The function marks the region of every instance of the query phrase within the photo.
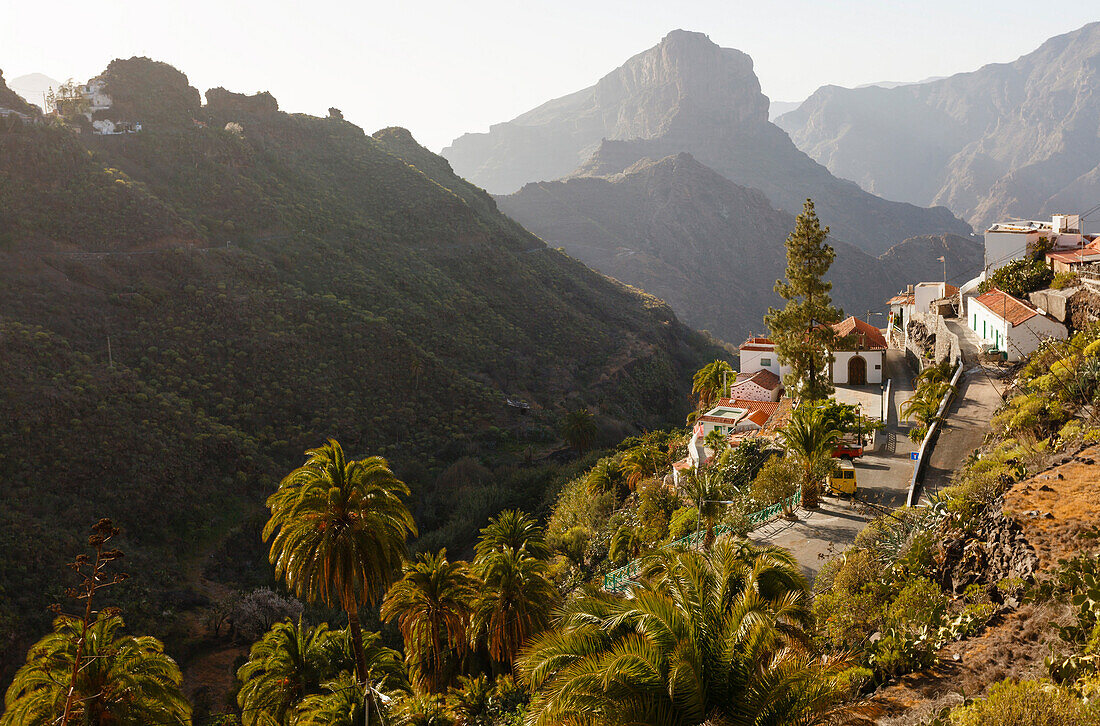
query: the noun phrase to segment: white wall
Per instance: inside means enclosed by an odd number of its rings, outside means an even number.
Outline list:
[[[1028,245],[1036,243],[1040,235],[1038,231],[1028,232],[999,232],[985,231],[985,256],[984,263],[987,274],[992,272],[1014,260],[1023,258],[1026,254]],[[1049,230],[1046,235],[1050,236]]]
[[[848,385],[848,363],[851,358],[857,355],[862,356],[867,363],[867,384],[881,384],[883,380],[884,351],[865,351],[834,351],[832,355],[834,359],[832,365],[832,382],[835,384]]]
[[[1035,351],[1044,339],[1051,338],[1063,340],[1068,337],[1068,331],[1064,325],[1043,315],[1036,315],[1018,326],[1013,326],[1009,332],[1009,360],[1017,360]]]
[[[996,345],[997,350],[1007,352],[1008,361],[1017,361],[1036,350],[1042,341],[1047,338],[1067,339],[1068,335],[1066,327],[1060,323],[1043,315],[1037,315],[1017,326],[1012,326],[979,303],[973,298],[969,298],[967,308],[967,325],[976,332],[983,342]]]
[[[779,400],[780,394],[780,388],[770,391],[758,385],[754,382],[745,382],[741,384],[734,384],[731,388],[730,394],[732,398],[766,402]]]
[[[922,313],[930,313],[930,304],[934,301],[944,296],[945,285],[941,282],[921,282],[914,286],[914,302],[916,311]]]
[[[768,351],[761,351],[741,349],[739,353],[740,373],[747,375],[763,369],[768,370],[777,375],[782,380],[785,375],[791,372],[790,366],[781,366],[774,350]]]

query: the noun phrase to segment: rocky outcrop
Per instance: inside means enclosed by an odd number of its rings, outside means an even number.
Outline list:
[[[273,114],[279,111],[278,102],[272,94],[266,91],[250,95],[232,92],[220,87],[211,89],[206,92],[207,107],[215,113]]]
[[[976,71],[925,83],[889,88],[875,87],[851,89],[828,86],[819,89],[796,110],[779,117],[776,123],[788,132],[797,146],[837,175],[857,182],[866,190],[888,198],[924,205],[943,204],[978,228],[1005,216],[1042,218],[1059,211],[1085,210],[1095,203],[1100,186],[1100,140],[1096,120],[1100,113],[1100,23],[1093,23],[1045,42],[1037,50],[1011,63],[991,64]]]
[[[1034,547],[1029,543],[1019,522],[1003,513],[1000,506],[994,505],[987,509],[974,529],[965,533],[954,532],[948,528],[945,533],[938,571],[942,587],[958,595],[963,593],[970,586],[976,584],[986,586],[995,592],[998,584],[1007,578],[1030,582],[1039,566],[1039,560]],[[1034,516],[1043,516],[1040,512]]]
[[[564,178],[574,173],[607,175],[623,171],[642,158],[658,159],[685,152],[736,184],[761,190],[772,206],[796,214],[807,197],[813,198],[823,223],[831,226],[834,237],[877,255],[898,242],[920,234],[967,233],[970,229],[944,209],[925,209],[876,198],[854,184],[838,179],[797,149],[782,130],[768,121],[768,102],[753,71],[751,58],[737,50],[719,47],[702,34],[674,30],[656,46],[632,58],[591,87],[546,103],[506,123],[494,125],[488,133],[463,135],[442,152],[460,175],[494,193],[512,193],[527,183]]]

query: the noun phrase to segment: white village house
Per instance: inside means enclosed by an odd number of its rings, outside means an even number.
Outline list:
[[[967,299],[967,325],[978,334],[987,349],[1004,353],[1008,361],[1016,361],[1036,350],[1043,341],[1049,338],[1065,339],[1069,336],[1064,325],[1048,316],[1041,310],[994,287],[983,295]]]
[[[784,389],[779,376],[769,370],[761,369],[748,374],[740,373],[735,381],[730,387],[729,394],[731,398],[737,398],[755,401],[779,401]]]
[[[838,339],[831,352],[831,360],[829,366],[829,374],[833,384],[844,385],[882,384],[886,352],[888,345],[882,331],[870,324],[853,316],[831,326]]]
[[[1023,258],[1038,245],[1041,238],[1046,239],[1055,251],[1073,250],[1088,245],[1094,238],[1084,233],[1081,214],[1054,214],[1050,222],[1031,220],[998,222],[988,228],[984,236],[985,249],[984,274],[986,278],[997,269],[1015,260]]]
[[[789,366],[781,365],[775,351],[775,344],[769,337],[751,337],[739,346],[740,375],[744,376],[760,370],[768,370],[781,380],[792,370]]]

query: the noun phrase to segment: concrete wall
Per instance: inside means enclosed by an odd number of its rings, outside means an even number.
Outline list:
[[[1026,254],[1028,245],[1036,243],[1040,235],[1038,231],[1025,233],[1021,232],[996,232],[986,231],[984,238],[985,257],[984,262],[985,269],[988,274],[1016,259],[1023,258]],[[1050,236],[1049,230],[1045,235]]]

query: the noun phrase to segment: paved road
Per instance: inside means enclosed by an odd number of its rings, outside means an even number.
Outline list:
[[[947,326],[959,337],[965,370],[954,402],[945,414],[945,420],[931,456],[923,479],[922,498],[949,485],[951,476],[981,443],[989,428],[989,422],[1002,401],[1001,392],[1006,384],[997,377],[998,370],[982,368],[979,361],[978,339],[962,320],[947,319]]]
[[[853,543],[856,536],[870,520],[890,509],[904,505],[913,469],[909,454],[917,448],[906,436],[910,425],[900,418],[898,409],[910,396],[913,389],[909,371],[901,352],[892,349],[887,352],[886,370],[893,381],[887,426],[882,444],[876,451],[867,454],[856,462],[859,490],[856,501],[846,498],[826,497],[818,510],[798,510],[796,522],[778,518],[749,535],[754,541],[782,546],[793,552],[806,575],[813,578],[827,560]],[[837,389],[837,400],[851,403],[862,401],[865,412],[878,414],[879,385],[862,387]]]

